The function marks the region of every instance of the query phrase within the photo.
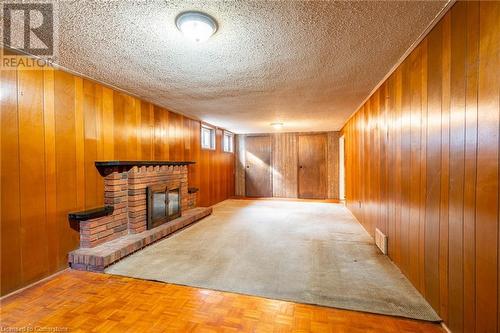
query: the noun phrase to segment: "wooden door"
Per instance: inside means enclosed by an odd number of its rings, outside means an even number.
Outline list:
[[[271,160],[271,141],[270,136],[247,136],[245,142],[246,147],[245,152],[245,178],[246,196],[253,197],[272,197],[272,193]]]
[[[327,139],[325,134],[313,134],[309,135],[298,135],[298,194],[299,198],[326,199],[327,187],[327,170],[326,165],[327,143]]]

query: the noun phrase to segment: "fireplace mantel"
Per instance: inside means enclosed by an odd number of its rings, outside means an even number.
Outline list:
[[[194,164],[196,162],[190,161],[125,161],[115,160],[113,161],[96,161],[95,163],[96,167],[107,167],[130,166],[150,166],[161,165],[174,166]]]
[[[102,176],[106,176],[114,171],[118,169],[122,171],[127,171],[135,166],[139,167],[144,166],[183,166],[193,164],[196,162],[192,161],[128,161],[115,160],[111,161],[96,161],[95,165],[99,172]]]

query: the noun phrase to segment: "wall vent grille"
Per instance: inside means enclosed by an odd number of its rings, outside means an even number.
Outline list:
[[[388,249],[387,242],[388,244],[388,238],[380,229],[376,228],[375,233],[375,242],[377,246],[382,252],[383,254],[387,255]]]

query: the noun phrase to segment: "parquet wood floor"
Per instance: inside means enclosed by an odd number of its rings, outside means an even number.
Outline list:
[[[0,312],[1,331],[14,327],[38,330],[45,329],[52,332],[250,332],[406,332],[444,332],[440,325],[399,318],[322,307],[189,287],[88,272],[68,270],[50,279],[2,300]]]

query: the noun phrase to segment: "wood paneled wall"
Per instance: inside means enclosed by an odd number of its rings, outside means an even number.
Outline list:
[[[294,198],[298,197],[298,141],[296,133],[281,133],[272,135],[272,167],[273,189],[273,197]]]
[[[451,9],[408,57],[345,125],[347,206],[371,234],[377,227],[388,235],[390,257],[436,310],[453,332],[500,332],[499,300],[499,220],[500,44],[500,2],[458,2]]]
[[[67,212],[102,205],[104,193],[103,180],[94,166],[94,160],[192,160],[197,163],[189,168],[189,185],[199,187],[198,206],[209,206],[234,195],[234,154],[221,152],[222,129],[217,129],[217,151],[200,150],[200,122],[169,111],[155,105],[113,90],[102,85],[61,71],[48,68],[19,68],[19,70],[1,70],[1,294],[5,294],[67,267],[67,253],[79,246],[79,234],[69,226]]]
[[[334,199],[339,199],[339,144],[340,132],[328,132],[327,135],[327,193],[327,198]]]
[[[298,155],[297,136],[302,133],[271,133],[269,134],[261,134],[271,136],[272,142],[272,162],[273,192],[273,197],[292,198],[298,198]],[[328,184],[327,182],[328,199],[338,199],[338,163],[339,159],[338,150],[338,140],[340,136],[340,132],[326,132],[328,145],[327,160]],[[237,196],[245,196],[245,135],[236,135],[236,149],[235,192]]]

